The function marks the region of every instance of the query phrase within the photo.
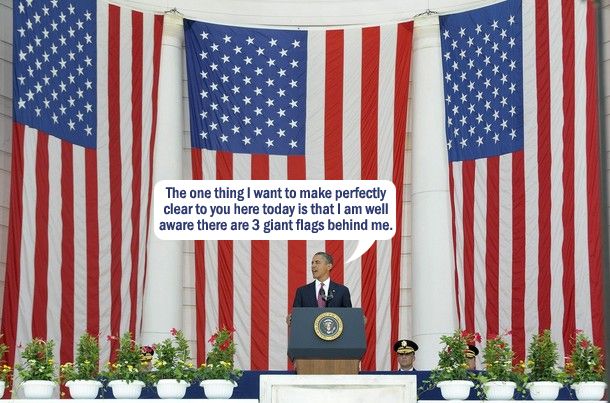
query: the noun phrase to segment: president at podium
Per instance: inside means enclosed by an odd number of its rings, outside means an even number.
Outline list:
[[[325,252],[318,252],[312,257],[311,268],[314,279],[314,281],[297,289],[292,307],[339,307],[348,308],[352,307],[351,298],[349,290],[346,286],[334,282],[330,280],[330,275],[333,265],[333,257]]]

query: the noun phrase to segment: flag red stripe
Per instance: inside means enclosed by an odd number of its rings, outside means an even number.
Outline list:
[[[538,127],[538,178],[539,184],[538,207],[538,224],[539,234],[538,257],[538,306],[539,330],[550,329],[551,321],[550,307],[551,301],[550,287],[552,282],[550,263],[551,239],[551,152],[550,135],[551,114],[550,81],[549,38],[548,5],[547,0],[536,0],[536,62],[537,92],[538,100],[537,105]]]
[[[574,49],[575,45],[574,18],[574,1],[562,1],[562,25],[563,47],[562,51],[563,63],[563,113],[564,117],[563,134],[563,193],[564,197],[562,210],[563,232],[562,258],[563,262],[563,278],[562,282],[564,306],[563,327],[563,336],[564,352],[571,352],[570,341],[576,331],[575,316],[575,276],[574,267],[575,239],[574,232],[575,228],[574,217],[574,155],[575,113],[574,109],[575,95],[575,58]]]
[[[325,180],[343,180],[343,157],[342,153],[343,145],[343,85],[344,77],[343,73],[344,65],[344,30],[331,30],[326,32],[325,80],[324,145],[324,158]],[[333,281],[344,283],[344,269],[343,264],[344,258],[343,241],[326,240],[326,253],[333,255],[334,261],[332,272]]]
[[[8,242],[3,306],[2,325],[3,342],[8,345],[7,362],[14,363],[17,341],[16,343],[20,293],[20,279],[19,270],[21,258],[21,245],[23,226],[23,213],[24,145],[24,125],[13,123],[11,179]]]
[[[598,142],[600,137],[598,114],[598,83],[596,37],[596,11],[594,2],[588,1],[587,6],[586,85],[586,128],[587,176],[588,236],[589,258],[589,272],[591,317],[593,342],[599,346],[604,346],[604,323],[603,302],[602,247],[602,230],[601,199],[601,193],[605,188],[603,183],[600,190],[600,152]],[[605,151],[601,158],[606,158]]]
[[[233,315],[234,308],[233,259],[233,241],[228,240],[218,241],[218,293],[220,302],[219,307],[219,328],[223,327],[234,328]],[[229,180],[233,179],[233,165],[232,154],[227,152],[217,152],[216,177],[217,180]]]
[[[471,332],[475,332],[475,314],[474,309],[475,305],[474,270],[474,253],[475,249],[474,240],[474,215],[475,197],[474,192],[476,163],[473,161],[464,161],[462,165],[463,203],[463,236],[464,260],[463,264],[464,276],[465,316],[465,329]]]
[[[110,194],[111,256],[111,314],[110,325],[112,335],[118,336],[121,331],[120,325],[122,308],[121,297],[122,265],[121,259],[122,243],[122,197],[121,150],[120,113],[121,109],[120,100],[120,16],[120,8],[110,5],[109,9],[108,56],[108,82],[113,84],[108,86],[109,160],[109,182],[113,184],[108,190]],[[118,343],[114,339],[111,343],[112,358]]]
[[[378,173],[377,159],[378,153],[378,105],[379,77],[380,27],[371,27],[362,29],[362,55],[367,55],[362,60],[361,95],[361,180],[372,180],[377,179]],[[376,287],[377,265],[377,250],[376,243],[361,257],[362,299],[362,308],[367,319],[366,328],[366,335],[368,346],[363,361],[362,366],[368,370],[376,370],[376,353],[377,337],[376,326],[377,298]]]
[[[34,279],[32,323],[32,336],[35,338],[41,338],[46,339],[47,335],[47,321],[48,291],[47,278],[48,280],[48,259],[49,253],[48,249],[49,207],[49,163],[48,146],[49,142],[48,135],[37,131],[36,170],[36,209],[35,215],[36,219],[35,251],[34,260]]]
[[[256,241],[251,241],[251,260],[250,264],[251,270],[251,343],[250,366],[252,370],[263,370],[269,367],[268,359],[269,345],[269,315],[270,263],[269,240],[258,240]],[[251,174],[252,180],[269,180],[269,158],[267,155],[253,154],[251,160]]]
[[[393,165],[392,180],[396,187],[396,232],[392,239],[391,274],[391,293],[390,297],[391,311],[391,340],[397,340],[399,335],[398,329],[399,321],[401,264],[402,220],[404,168],[404,162],[408,96],[411,46],[413,29],[413,23],[400,23],[397,28],[396,64],[395,69],[394,104],[394,136]],[[391,354],[391,346],[387,345],[391,355],[391,368],[397,368],[397,359],[395,354]]]
[[[92,335],[98,335],[100,331],[99,282],[100,275],[99,258],[99,237],[98,208],[97,154],[95,149],[85,149],[85,190],[86,204],[85,208],[86,220],[87,284],[87,331]]]
[[[74,236],[75,232],[74,225],[74,213],[75,209],[74,198],[73,145],[62,140],[61,145],[61,156],[62,160],[61,169],[61,198],[62,202],[61,211],[62,228],[61,253],[61,298],[60,321],[61,336],[60,349],[60,357],[61,362],[73,362],[74,335],[74,287],[75,265]]]
[[[205,243],[201,240],[194,240],[194,256],[195,264],[194,268],[195,272],[195,296],[196,300],[195,305],[196,335],[197,355],[196,359],[197,367],[205,362],[205,342],[206,338],[205,331],[205,294],[206,290],[205,285]],[[202,151],[194,148],[191,151],[192,175],[192,180],[203,180],[203,174]]]
[[[485,313],[487,326],[486,331],[487,336],[499,334],[499,230],[500,226],[499,219],[499,178],[500,170],[499,157],[487,158],[487,202],[485,219],[486,223],[485,273],[485,281],[486,306]]]
[[[143,43],[143,15],[138,12],[131,12],[132,25],[131,74],[132,89],[131,96],[132,144],[131,159],[133,177],[132,182],[132,192],[131,221],[132,225],[131,246],[130,300],[131,304],[129,328],[132,334],[136,334],[136,326],[138,303],[138,276],[140,236],[140,225],[142,170],[142,95],[143,75],[142,71]]]
[[[512,277],[511,312],[512,324],[511,328],[512,336],[512,345],[516,360],[524,360],[526,348],[525,323],[525,291],[526,287],[525,272],[526,259],[525,255],[526,245],[525,232],[526,234],[525,189],[524,151],[520,151],[512,154],[512,225],[513,229],[512,238]]]
[[[455,193],[454,170],[454,162],[449,162],[449,170],[448,174],[449,180],[450,201],[452,218],[452,234],[453,246],[454,276],[454,285],[456,301],[458,324],[462,325],[462,311],[460,302],[459,275],[459,268],[457,258],[457,230],[456,225],[457,219],[455,207],[455,199],[454,197]]]
[[[288,264],[287,279],[288,289],[287,312],[291,312],[292,305],[297,288],[303,284],[307,283],[307,269],[308,265],[307,258],[307,241],[290,240],[287,246]],[[306,163],[305,156],[287,156],[287,180],[306,180]],[[287,367],[290,371],[294,368],[289,358]]]

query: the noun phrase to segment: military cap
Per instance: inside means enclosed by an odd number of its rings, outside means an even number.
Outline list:
[[[401,339],[396,342],[393,347],[394,351],[399,354],[407,354],[412,353],[418,350],[418,345],[414,342],[410,340],[406,339]]]
[[[479,354],[479,351],[477,347],[473,345],[468,345],[467,349],[465,350],[464,354],[466,357],[467,358],[473,358]]]

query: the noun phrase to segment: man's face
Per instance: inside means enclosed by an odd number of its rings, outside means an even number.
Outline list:
[[[473,358],[466,358],[466,361],[468,365],[468,369],[471,370],[475,370],[476,368],[476,357],[471,357]]]
[[[326,259],[321,255],[315,255],[312,260],[311,264],[311,268],[314,279],[323,282],[329,277],[332,266],[331,264],[327,263]]]
[[[415,354],[413,353],[409,353],[405,354],[397,354],[398,363],[399,363],[401,369],[404,370],[409,370],[413,367],[413,363],[415,359]]]

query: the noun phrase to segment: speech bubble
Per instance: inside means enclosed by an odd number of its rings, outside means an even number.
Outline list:
[[[221,180],[165,180],[157,182],[154,189],[154,230],[157,237],[166,240],[349,240],[359,241],[356,248],[346,263],[353,261],[367,251],[376,240],[386,240],[394,237],[396,226],[396,189],[392,182],[384,180]]]

